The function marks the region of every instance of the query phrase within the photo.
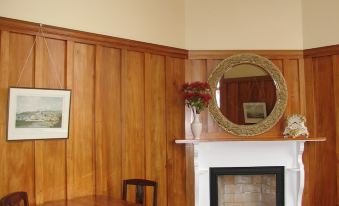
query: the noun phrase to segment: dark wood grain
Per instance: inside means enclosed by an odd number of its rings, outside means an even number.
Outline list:
[[[306,111],[308,120],[307,124],[312,135],[326,135],[327,139],[326,143],[316,144],[311,144],[306,148],[304,156],[306,173],[305,195],[302,204],[306,206],[310,205],[325,206],[338,204],[338,165],[338,121],[337,117],[338,97],[338,65],[337,55],[331,55],[336,50],[320,48],[312,50],[312,52],[308,52],[304,62],[305,71]],[[324,194],[322,191],[326,191]]]
[[[318,145],[317,149],[317,153],[322,155],[316,155],[317,168],[323,168],[317,171],[317,173],[312,176],[313,180],[318,184],[313,194],[315,204],[323,206],[328,205],[335,205],[336,203],[336,153],[336,130],[334,124],[336,120],[335,118],[333,77],[333,66],[332,59],[329,55],[325,57],[319,57],[315,62],[314,72],[315,104],[315,109],[317,133],[316,135],[325,135],[327,139],[326,143]],[[319,194],[320,191],[328,191],[322,195]]]

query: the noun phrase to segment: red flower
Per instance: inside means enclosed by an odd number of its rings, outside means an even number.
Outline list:
[[[210,86],[208,83],[204,82],[200,82],[196,81],[198,82],[192,82],[191,84],[187,83],[184,84],[183,87],[184,96],[185,100],[185,104],[190,108],[195,108],[197,112],[198,113],[208,106],[209,102],[211,99],[210,90]]]

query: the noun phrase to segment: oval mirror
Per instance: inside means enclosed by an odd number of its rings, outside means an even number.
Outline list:
[[[254,136],[266,132],[278,122],[284,112],[287,102],[287,89],[285,81],[280,71],[272,62],[265,58],[257,55],[249,54],[242,54],[229,57],[221,62],[215,69],[210,76],[208,81],[211,87],[212,100],[209,106],[209,110],[212,116],[223,130],[235,135],[248,136]]]

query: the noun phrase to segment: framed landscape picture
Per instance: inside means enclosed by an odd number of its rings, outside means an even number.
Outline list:
[[[8,117],[7,140],[48,139],[68,138],[70,107],[70,100],[71,90],[42,89],[22,88],[9,88],[9,104]]]
[[[245,123],[249,123],[252,124],[257,123],[261,121],[267,117],[266,107],[266,103],[264,102],[248,102],[243,104]]]

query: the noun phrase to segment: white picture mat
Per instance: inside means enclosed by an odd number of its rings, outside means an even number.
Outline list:
[[[248,102],[243,104],[244,113],[245,123],[257,123],[262,120],[266,118],[267,117],[266,104],[265,102]],[[250,108],[250,107],[254,107],[259,108],[261,114],[263,114],[263,118],[252,118],[248,116]]]
[[[68,138],[69,121],[70,109],[70,91],[68,90],[37,89],[17,88],[10,88],[9,93],[9,101],[7,137],[8,140],[17,140],[40,139],[49,139],[64,138]],[[62,97],[62,117],[61,128],[15,128],[16,122],[17,100],[17,96],[40,97]]]

